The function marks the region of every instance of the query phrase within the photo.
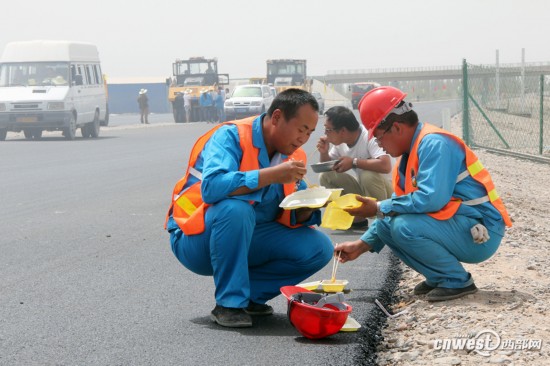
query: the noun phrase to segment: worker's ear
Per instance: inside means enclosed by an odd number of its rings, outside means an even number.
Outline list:
[[[401,123],[395,121],[394,123],[393,121],[393,125],[394,133],[397,135],[399,135],[403,133],[403,129],[404,125]]]
[[[281,121],[282,117],[282,111],[279,109],[275,109],[272,114],[271,117],[271,123],[275,126]]]

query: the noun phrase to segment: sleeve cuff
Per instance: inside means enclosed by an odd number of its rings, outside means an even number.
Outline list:
[[[392,200],[391,198],[379,202],[380,204],[380,210],[384,215],[388,215],[391,211],[392,213]]]
[[[253,171],[249,171],[245,172],[245,186],[250,189],[255,189],[258,187],[259,181],[259,170],[251,170]]]
[[[375,236],[371,234],[372,227],[370,227],[360,238],[363,242],[368,243],[368,244],[371,248],[370,252],[374,252],[379,253],[383,248],[385,246],[384,243]]]

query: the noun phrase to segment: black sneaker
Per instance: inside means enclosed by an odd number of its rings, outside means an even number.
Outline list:
[[[254,315],[265,316],[270,315],[274,312],[272,307],[266,304],[261,304],[250,301],[248,307],[244,309],[246,313],[250,315]]]
[[[442,301],[455,299],[466,295],[475,293],[478,290],[474,283],[464,288],[448,288],[438,287],[429,292],[426,296],[426,300],[431,301]]]
[[[413,291],[413,294],[416,295],[424,295],[436,288],[427,284],[426,281],[422,281],[422,282],[416,285]]]
[[[246,313],[244,309],[240,308],[229,308],[217,305],[212,311],[210,316],[211,320],[222,326],[227,327],[235,328],[252,327],[252,319],[249,314]]]
[[[369,225],[368,224],[368,220],[362,220],[364,221],[353,222],[351,226],[351,229],[356,230],[367,230]]]

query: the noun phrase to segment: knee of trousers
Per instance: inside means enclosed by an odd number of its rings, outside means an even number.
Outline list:
[[[308,247],[308,252],[303,254],[302,258],[295,258],[295,265],[300,266],[307,267],[315,272],[323,268],[328,263],[331,261],[334,254],[334,246],[330,238],[322,232],[311,228],[303,228],[310,231],[310,244]]]
[[[392,239],[392,241],[398,245],[402,244],[407,245],[412,241],[416,239],[417,235],[415,230],[414,225],[411,224],[411,220],[407,220],[407,214],[394,217],[391,221],[390,227],[389,228]]]
[[[327,172],[321,173],[319,177],[319,181],[321,185],[328,188],[334,187],[338,184],[336,184],[337,176],[338,173],[331,171],[332,172]]]

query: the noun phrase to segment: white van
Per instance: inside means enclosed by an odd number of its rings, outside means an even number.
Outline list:
[[[97,47],[93,44],[77,42],[35,40],[37,41],[13,42],[7,44],[0,60],[0,141],[5,140],[8,131],[17,132],[23,131],[26,139],[40,139],[43,131],[62,131],[66,139],[71,140],[75,138],[76,129],[80,127],[83,138],[98,137],[101,125],[107,125],[109,116],[107,101],[106,85],[102,74]]]

